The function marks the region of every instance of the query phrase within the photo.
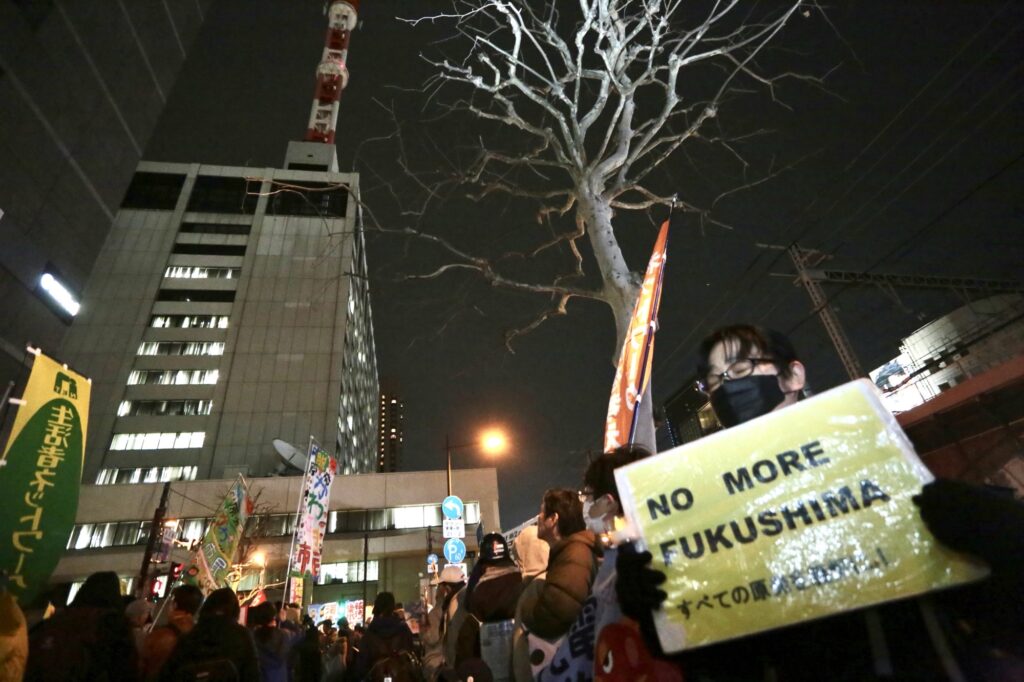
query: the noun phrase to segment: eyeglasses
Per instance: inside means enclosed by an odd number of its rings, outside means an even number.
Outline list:
[[[720,373],[711,372],[705,377],[697,381],[697,389],[706,394],[710,394],[719,388],[723,382],[743,378],[750,375],[758,364],[775,364],[775,358],[745,358],[729,364],[725,371]]]

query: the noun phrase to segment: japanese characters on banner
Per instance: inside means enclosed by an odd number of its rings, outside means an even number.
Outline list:
[[[892,415],[884,408],[869,381],[856,381],[752,421],[618,469],[615,474],[627,518],[654,556],[653,566],[666,574],[667,603],[654,617],[664,651],[679,651],[979,579],[987,573],[986,568],[942,547],[925,527],[911,499],[931,477]]]
[[[604,453],[621,446],[633,442],[636,409],[650,379],[657,314],[660,303],[662,279],[666,258],[669,223],[667,219],[662,225],[651,256],[628,330],[620,353],[620,357],[611,392],[607,416],[604,443]]]
[[[23,604],[28,603],[46,583],[66,546],[76,515],[84,456],[91,387],[91,381],[31,348],[36,357],[4,452],[0,474],[0,570],[9,573],[9,590]]]
[[[230,583],[229,578],[245,525],[252,511],[252,502],[245,479],[239,476],[226,495],[194,555],[193,564],[185,571],[184,581],[190,584],[196,585],[206,593],[224,587],[235,589],[236,585]]]
[[[300,579],[307,575],[318,578],[320,570],[322,542],[327,530],[330,490],[337,471],[337,460],[315,442],[311,440],[307,469],[300,498],[296,525],[293,537],[290,564],[290,577]]]

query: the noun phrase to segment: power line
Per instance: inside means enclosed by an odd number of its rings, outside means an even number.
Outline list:
[[[1024,152],[1021,152],[979,183],[942,211],[934,218],[923,225],[882,255],[860,274],[865,275],[871,272],[897,252],[914,241],[922,234],[936,225],[947,216],[970,199],[982,189],[995,180],[1019,162],[1024,158]],[[817,315],[818,311],[816,308],[787,330],[787,334],[791,334],[808,321]],[[830,304],[846,291],[857,284],[852,283],[843,286],[836,293],[827,297],[822,307]]]

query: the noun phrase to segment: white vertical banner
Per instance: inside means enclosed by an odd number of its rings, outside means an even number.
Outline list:
[[[295,527],[293,535],[288,572],[291,583],[299,582],[307,575],[316,578],[320,573],[322,543],[327,532],[330,492],[333,481],[337,473],[337,459],[324,450],[311,438],[309,447],[307,467],[299,500]],[[292,600],[296,600],[293,593]]]

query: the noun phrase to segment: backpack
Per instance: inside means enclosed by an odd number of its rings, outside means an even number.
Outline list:
[[[228,658],[218,657],[184,664],[180,667],[175,678],[176,682],[241,682],[237,669],[233,662]]]
[[[415,654],[409,650],[403,649],[401,644],[402,634],[397,633],[387,638],[371,635],[371,642],[364,635],[363,642],[364,646],[370,646],[373,653],[373,662],[366,678],[371,682],[421,682],[423,678],[420,663]]]
[[[419,661],[412,652],[403,650],[393,652],[375,662],[368,673],[367,678],[370,682],[419,682],[423,680]]]

